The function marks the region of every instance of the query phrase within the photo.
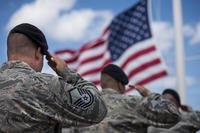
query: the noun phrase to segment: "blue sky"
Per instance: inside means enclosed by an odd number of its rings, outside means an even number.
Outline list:
[[[67,48],[77,49],[84,43],[99,36],[103,30],[109,23],[112,18],[120,12],[128,8],[139,0],[66,0],[0,0],[0,53],[0,63],[6,62],[6,39],[9,29],[17,24],[24,22],[29,22],[39,27],[45,33],[50,49],[50,53],[60,49]],[[196,110],[200,110],[200,78],[200,72],[198,68],[200,68],[200,14],[197,12],[200,5],[200,0],[182,0],[183,28],[185,55],[185,77],[187,102],[185,102]],[[152,28],[157,45],[161,52],[169,71],[169,76],[166,77],[151,83],[145,86],[156,92],[161,93],[164,88],[172,88],[176,89],[175,64],[174,41],[174,34],[172,6],[172,0],[152,0]],[[53,73],[46,64],[43,71]]]

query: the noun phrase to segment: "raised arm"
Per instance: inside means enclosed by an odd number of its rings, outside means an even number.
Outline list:
[[[64,125],[62,126],[69,126],[70,123],[73,126],[82,126],[94,124],[99,123],[105,116],[107,112],[107,110],[103,100],[102,100],[99,92],[95,85],[90,82],[87,81],[80,77],[80,75],[73,71],[68,68],[64,62],[64,61],[55,56],[51,56],[52,63],[51,61],[49,62],[50,66],[54,69],[61,78],[57,81],[52,81],[57,84],[52,87],[55,92],[59,90],[59,99],[63,105],[61,105],[65,111],[61,112],[63,119],[62,118]]]
[[[173,126],[180,121],[180,114],[178,110],[172,103],[167,100],[163,99],[161,95],[160,94],[152,93],[146,88],[142,86],[136,86],[136,88],[143,97],[137,107],[137,112],[139,113],[148,120],[149,124],[158,127],[163,127],[168,128]]]

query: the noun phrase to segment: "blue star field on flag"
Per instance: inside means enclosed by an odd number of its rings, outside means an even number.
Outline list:
[[[112,60],[114,61],[118,59],[123,53],[123,52],[131,46],[138,43],[139,42],[149,38],[152,36],[150,27],[149,22],[147,7],[148,2],[147,0],[143,0],[141,1],[140,1],[135,5],[129,9],[116,16],[111,23],[109,27],[110,35],[109,33],[108,42],[108,48],[110,52]]]

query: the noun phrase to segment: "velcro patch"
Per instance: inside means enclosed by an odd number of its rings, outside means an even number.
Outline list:
[[[69,91],[69,92],[72,106],[86,110],[87,109],[92,105],[94,101],[94,97],[90,91],[85,89],[75,88]]]

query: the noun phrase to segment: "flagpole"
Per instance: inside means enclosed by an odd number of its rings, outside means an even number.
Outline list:
[[[174,19],[174,23],[175,31],[174,29],[175,39],[175,43],[176,66],[176,84],[177,90],[180,96],[182,104],[186,102],[185,91],[185,74],[184,57],[184,46],[183,39],[182,22],[182,15],[181,0],[173,0],[173,9]]]

